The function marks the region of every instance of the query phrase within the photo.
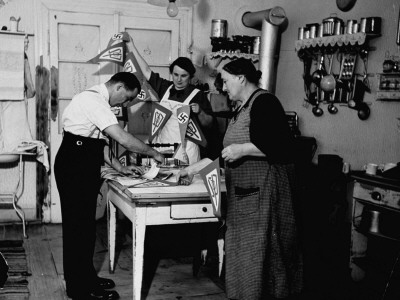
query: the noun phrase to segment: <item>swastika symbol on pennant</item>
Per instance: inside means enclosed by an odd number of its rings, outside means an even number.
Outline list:
[[[189,118],[188,114],[187,114],[184,112],[183,112],[179,114],[177,118],[179,123],[181,123],[182,124],[187,122]]]

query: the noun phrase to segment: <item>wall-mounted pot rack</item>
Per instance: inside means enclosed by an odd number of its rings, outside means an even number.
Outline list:
[[[358,115],[360,119],[365,120],[369,115],[369,109],[367,104],[363,102],[364,92],[370,92],[368,78],[369,75],[367,70],[368,54],[373,49],[369,45],[369,40],[381,35],[359,32],[357,33],[318,37],[310,39],[295,40],[295,49],[299,57],[303,61],[304,67],[303,77],[306,97],[305,100],[314,106],[313,111],[314,115],[319,116],[323,115],[323,110],[318,106],[322,103],[328,103],[328,111],[332,114],[336,114],[339,110],[333,105],[336,103],[359,111]],[[326,67],[327,60],[329,67]],[[360,66],[357,65],[362,62]]]

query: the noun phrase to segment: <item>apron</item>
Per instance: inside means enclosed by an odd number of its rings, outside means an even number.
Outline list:
[[[292,165],[274,164],[269,164],[266,159],[254,157],[245,157],[235,162],[226,164],[227,206],[225,246],[226,260],[226,291],[228,299],[254,300],[267,299],[271,296],[278,298],[284,298],[301,290],[302,284],[302,262],[299,254],[293,208],[293,198],[292,191],[294,170]],[[255,99],[266,91],[260,90],[242,106],[235,118],[231,119],[224,137],[224,147],[234,144],[246,143],[250,142],[250,112]]]
[[[190,95],[186,98],[184,102],[180,102],[169,99],[170,90],[173,86],[172,84],[167,90],[164,95],[159,104],[168,109],[173,113],[164,126],[159,132],[152,143],[171,143],[169,144],[178,143],[182,143],[180,134],[179,125],[177,118],[177,110],[181,107],[185,105],[189,105],[194,96],[200,91],[198,89],[194,89]],[[198,145],[186,139],[182,146],[188,156],[189,164],[192,164],[200,160],[200,150]]]

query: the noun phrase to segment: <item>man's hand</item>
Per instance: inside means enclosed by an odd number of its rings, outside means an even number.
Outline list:
[[[157,161],[162,164],[163,162],[164,164],[164,155],[159,152],[155,150],[153,151],[157,152],[153,155],[153,158]]]
[[[118,171],[121,173],[125,175],[141,175],[145,173],[144,167],[133,165],[129,165],[131,166],[122,166],[122,168]]]

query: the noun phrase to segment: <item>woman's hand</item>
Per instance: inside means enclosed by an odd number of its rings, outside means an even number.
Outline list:
[[[121,173],[125,175],[141,175],[145,173],[144,167],[133,165],[129,165],[131,166],[122,166],[122,168],[118,171]]]
[[[190,185],[193,179],[193,175],[190,175],[187,169],[186,168],[181,170],[176,174],[176,181],[181,185]]]
[[[233,162],[239,159],[243,156],[242,145],[243,144],[231,144],[222,150],[221,155],[223,159],[227,162]]]
[[[200,105],[197,103],[192,103],[190,104],[191,110],[192,112],[196,114],[199,114],[201,111]]]

